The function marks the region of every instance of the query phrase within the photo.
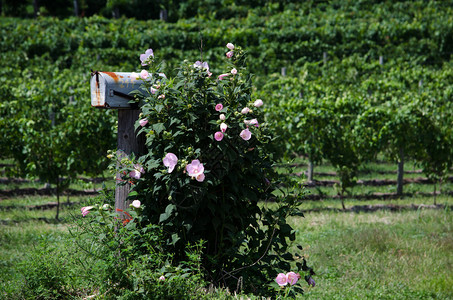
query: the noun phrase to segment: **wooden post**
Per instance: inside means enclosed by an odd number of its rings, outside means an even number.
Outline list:
[[[307,178],[309,182],[312,182],[313,181],[314,165],[312,161],[310,160],[309,159],[308,166]]]
[[[327,63],[327,52],[323,52],[323,65],[325,66]]]
[[[135,121],[139,118],[140,110],[120,109],[118,112],[118,158],[126,157],[133,153],[137,155],[144,153],[145,140],[144,136],[139,136],[137,139],[134,127]],[[130,184],[128,183],[124,185],[116,185],[115,194],[115,209],[123,209],[128,208],[130,201],[125,202],[130,190]],[[116,176],[117,182],[118,184],[121,180],[121,176],[118,172]]]
[[[159,15],[160,20],[165,22],[167,21],[168,13],[167,15],[167,10],[165,9],[161,9]]]
[[[379,56],[379,64],[382,65],[384,64],[384,57],[383,56]]]
[[[37,18],[39,14],[39,5],[38,0],[33,0],[34,16],[34,18]]]
[[[402,147],[399,149],[399,153],[400,159],[398,163],[397,176],[397,195],[401,196],[403,193],[403,185],[404,167],[404,151]]]
[[[73,0],[74,10],[74,16],[77,17],[78,17],[79,13],[78,15],[78,2],[77,0]]]
[[[287,71],[286,67],[282,67],[281,70],[281,74],[282,76],[286,76],[286,69]]]

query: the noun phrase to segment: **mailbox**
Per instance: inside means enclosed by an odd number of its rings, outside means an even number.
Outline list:
[[[91,106],[96,107],[118,109],[129,109],[134,108],[129,101],[135,98],[128,93],[134,90],[138,89],[143,82],[140,78],[137,80],[138,74],[136,73],[122,72],[105,72],[97,71],[90,74],[92,75],[90,84],[91,86]]]

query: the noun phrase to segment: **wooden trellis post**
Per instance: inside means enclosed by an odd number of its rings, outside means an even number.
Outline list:
[[[128,94],[134,90],[138,89],[143,82],[137,79],[133,73],[111,72],[92,72],[91,85],[91,105],[94,107],[118,110],[118,133],[117,146],[119,157],[124,157],[133,154],[138,155],[143,153],[145,148],[144,145],[145,140],[143,136],[137,138],[134,125],[141,111],[128,102],[134,98]],[[126,200],[130,190],[130,184],[118,185],[122,176],[118,172],[116,176],[117,182],[115,193],[115,208],[120,209],[127,208],[129,204]]]

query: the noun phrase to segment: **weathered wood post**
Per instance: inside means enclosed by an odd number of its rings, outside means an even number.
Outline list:
[[[112,109],[118,109],[118,133],[117,146],[119,157],[123,157],[128,156],[133,153],[136,155],[142,154],[145,148],[144,145],[145,140],[143,136],[137,138],[134,125],[139,116],[140,111],[136,105],[129,103],[133,98],[129,93],[134,90],[138,89],[143,82],[137,79],[133,73],[113,72],[97,72],[92,72],[91,85],[91,105],[94,107]],[[117,182],[115,192],[115,208],[120,209],[126,208],[130,203],[125,202],[130,190],[130,184],[120,185],[121,175],[117,172],[116,179]]]

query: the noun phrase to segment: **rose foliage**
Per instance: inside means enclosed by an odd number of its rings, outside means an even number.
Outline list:
[[[163,230],[162,243],[166,251],[174,253],[175,259],[184,259],[185,245],[204,241],[202,267],[206,280],[216,285],[236,290],[242,286],[245,292],[269,294],[274,275],[289,269],[295,256],[288,252],[289,242],[295,240],[295,233],[285,218],[292,213],[300,202],[302,196],[295,193],[274,193],[282,185],[273,169],[274,156],[266,150],[272,141],[272,137],[264,119],[262,108],[266,101],[251,98],[252,86],[252,77],[245,69],[245,52],[239,47],[235,46],[233,51],[230,44],[223,55],[228,67],[215,74],[207,62],[183,62],[176,78],[167,78],[153,56],[148,56],[142,63],[148,70],[148,76],[139,90],[132,92],[142,112],[140,119],[136,124],[137,134],[145,135],[147,152],[137,158],[136,163],[144,168],[128,199],[139,199],[145,206],[144,213],[150,223],[159,225]],[[297,262],[298,272],[312,272],[302,258]],[[260,204],[270,200],[277,204],[270,207]]]

